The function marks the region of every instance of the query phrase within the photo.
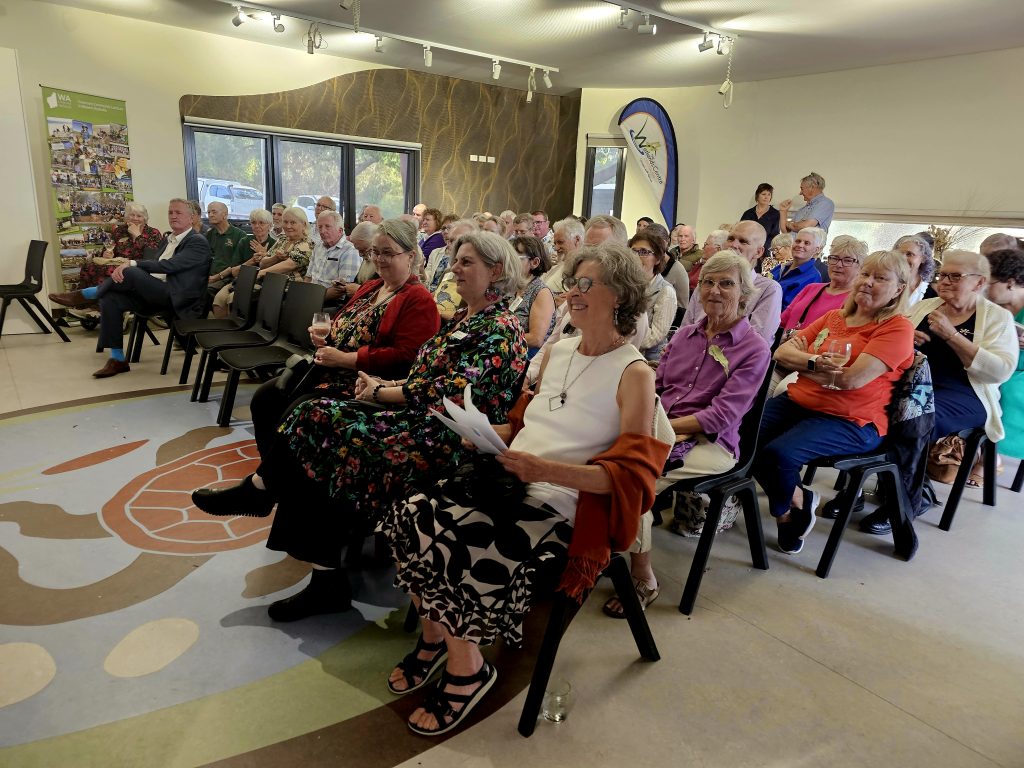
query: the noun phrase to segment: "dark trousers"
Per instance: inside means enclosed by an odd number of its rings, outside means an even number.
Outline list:
[[[873,424],[860,427],[852,421],[803,408],[793,402],[785,394],[768,400],[760,427],[759,436],[760,447],[753,465],[753,475],[768,497],[770,515],[780,517],[790,509],[793,493],[800,481],[800,470],[809,461],[819,457],[859,453],[874,450],[883,442]]]
[[[987,419],[985,408],[974,392],[959,388],[949,388],[935,387],[935,424],[930,440],[934,442],[948,435],[952,435],[966,429],[984,427]]]
[[[124,280],[120,283],[116,283],[109,277],[98,288],[97,296],[100,304],[100,343],[103,348],[116,349],[123,349],[123,316],[126,311],[148,314],[155,314],[172,311],[172,303],[169,290],[165,282],[138,268],[130,267],[124,271]]]
[[[277,433],[277,429],[285,416],[304,401],[318,397],[329,396],[324,392],[308,391],[298,394],[281,390],[277,385],[279,377],[275,377],[259,386],[254,393],[250,402],[250,411],[254,426],[255,437],[261,457],[269,456]]]

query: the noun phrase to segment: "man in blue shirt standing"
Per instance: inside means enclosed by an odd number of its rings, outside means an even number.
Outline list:
[[[797,210],[790,219],[790,209],[794,199],[785,200],[779,205],[781,233],[794,233],[809,227],[818,227],[827,232],[834,216],[835,206],[833,201],[824,195],[825,181],[822,176],[815,172],[811,172],[800,181],[800,194],[806,204]]]

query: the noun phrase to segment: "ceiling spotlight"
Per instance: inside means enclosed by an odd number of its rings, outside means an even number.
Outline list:
[[[377,35],[375,39],[375,53],[383,53],[383,36]]]
[[[492,59],[492,79],[499,80],[501,72],[501,65],[498,59]]]
[[[547,89],[552,89],[552,82],[550,77],[549,70],[543,70],[543,80],[544,84]]]
[[[242,10],[241,6],[235,6],[237,14],[232,20],[232,24],[236,27],[240,26],[248,20]]]
[[[528,104],[532,102],[533,94],[536,89],[535,68],[531,67],[528,77],[527,92],[526,101]]]
[[[703,52],[708,50],[714,47],[714,41],[709,39],[709,33],[704,31],[704,36],[702,42],[698,44],[698,51]]]
[[[637,32],[640,34],[644,34],[655,35],[657,31],[657,25],[650,23],[650,13],[643,13],[643,24],[637,25]]]
[[[350,10],[353,4],[353,0],[341,0],[339,3],[339,7],[344,10]]]
[[[630,12],[630,9],[626,7],[620,7],[620,20],[617,26],[620,29],[628,30],[632,28],[632,23],[626,20]]]
[[[281,21],[281,17],[280,14],[274,14],[272,18],[272,23],[274,31],[278,33],[282,33],[285,32],[285,27]]]
[[[720,55],[728,55],[732,49],[732,39],[727,37],[721,37],[718,42],[717,53]]]
[[[432,67],[432,51],[430,45],[424,45],[423,55],[425,67],[429,68]]]

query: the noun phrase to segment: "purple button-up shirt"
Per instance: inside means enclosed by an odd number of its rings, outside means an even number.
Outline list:
[[[727,331],[708,339],[705,332],[707,323],[706,317],[699,322],[680,328],[663,352],[656,374],[656,387],[669,418],[695,415],[704,435],[730,452],[735,458],[739,459],[739,429],[743,417],[750,408],[762,383],[770,361],[769,345],[756,333],[747,319],[743,318]],[[718,347],[727,364],[728,369],[708,351],[713,346]]]
[[[770,278],[755,273],[753,277],[756,294],[750,297],[746,316],[754,329],[770,346],[773,342],[780,322],[782,299],[782,290],[779,284]],[[706,315],[700,302],[700,292],[699,288],[691,293],[687,309],[680,326],[691,325],[704,319]]]

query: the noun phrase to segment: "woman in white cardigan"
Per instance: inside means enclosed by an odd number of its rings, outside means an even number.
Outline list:
[[[969,251],[955,250],[947,252],[935,277],[936,298],[923,299],[912,308],[909,317],[915,328],[915,345],[929,357],[935,392],[936,424],[932,436],[933,441],[967,428],[984,427],[989,439],[997,443],[1004,435],[999,402],[999,386],[1011,376],[1016,367],[1018,346],[1012,317],[1008,311],[986,299],[982,294],[989,278],[989,264],[985,257]]]

